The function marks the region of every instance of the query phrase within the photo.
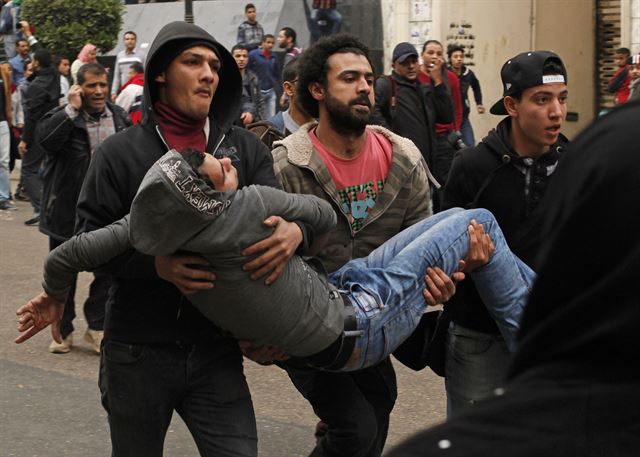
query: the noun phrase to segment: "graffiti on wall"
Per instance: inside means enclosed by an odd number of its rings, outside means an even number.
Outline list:
[[[458,45],[464,49],[465,63],[466,66],[475,66],[474,56],[475,58],[475,37],[472,24],[468,21],[464,20],[460,20],[459,22],[453,22],[450,24],[448,33],[446,37],[447,46]]]

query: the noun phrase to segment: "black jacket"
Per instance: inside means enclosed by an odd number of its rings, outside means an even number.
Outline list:
[[[107,306],[105,324],[105,338],[126,342],[152,343],[201,341],[213,338],[220,333],[181,294],[174,285],[159,278],[154,267],[154,258],[132,250],[103,267],[99,271],[112,275],[114,282]],[[155,83],[152,78],[145,77],[145,115],[142,123],[110,137],[96,150],[81,192],[77,210],[79,231],[87,231],[102,227],[126,215],[143,177],[152,164],[168,150],[153,114],[153,103],[157,97]],[[146,63],[146,71],[164,58],[163,49],[185,40],[210,44],[215,50],[222,63],[219,73],[220,79],[210,110],[210,130],[206,150],[218,156],[229,156],[238,170],[239,185],[258,184],[277,186],[270,151],[252,133],[231,125],[239,113],[242,88],[241,77],[231,54],[210,35],[198,27],[182,22],[173,22],[163,27],[156,37],[149,51]]]
[[[463,118],[467,118],[470,113],[470,108],[469,95],[468,93],[470,87],[472,89],[476,105],[483,105],[482,98],[482,94],[480,84],[474,72],[465,66],[462,66],[461,73],[458,77],[459,77],[462,100]],[[449,69],[455,73],[452,67]]]
[[[510,144],[511,118],[507,117],[475,147],[460,150],[454,158],[448,180],[444,188],[443,209],[455,207],[474,208],[486,208],[494,214],[511,249],[520,259],[531,266],[544,240],[540,237],[539,224],[544,215],[539,209],[539,203],[544,195],[568,140],[562,134],[556,145],[552,146],[550,152],[536,160],[524,159],[517,154]],[[490,333],[499,333],[471,281],[466,281],[458,285],[457,292],[447,306],[451,306],[453,320],[463,326],[475,330]]]
[[[91,148],[84,119],[81,114],[72,120],[65,111],[64,107],[58,107],[48,113],[39,121],[38,130],[39,143],[45,153],[43,172],[43,195],[41,205],[40,231],[45,234],[58,240],[66,240],[74,234],[76,207],[80,190],[91,160]],[[127,113],[118,106],[107,102],[107,108],[111,111],[116,133],[132,125]]]
[[[253,122],[257,122],[260,121],[264,103],[261,95],[259,82],[256,75],[249,70],[245,70],[245,76],[243,79],[242,105],[241,112],[250,112],[253,116]],[[242,126],[242,121],[236,123],[236,124]]]
[[[35,141],[37,122],[49,111],[58,106],[60,95],[60,81],[59,76],[54,68],[50,67],[34,72],[34,77],[28,88],[24,116],[24,127],[22,135],[22,139],[28,146],[32,146]]]
[[[453,108],[450,96],[445,85],[441,84],[435,87],[429,84],[421,84],[418,80],[410,81],[394,72],[389,76],[383,76],[377,79],[375,90],[375,108],[371,123],[381,125],[404,137],[411,139],[421,152],[430,169],[433,169],[434,157],[436,146],[435,123],[448,123],[453,122],[454,118]],[[395,80],[395,110],[393,106],[392,99],[394,95],[393,85],[389,78]]]

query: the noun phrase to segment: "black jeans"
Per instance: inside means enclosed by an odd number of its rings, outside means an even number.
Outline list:
[[[84,304],[84,313],[89,328],[93,330],[103,330],[104,326],[105,312],[105,307],[112,281],[109,276],[94,274],[94,279],[90,286],[89,295]],[[76,317],[75,306],[75,296],[77,280],[77,275],[69,292],[66,300],[60,327],[62,337],[65,338],[74,331],[73,321]],[[65,241],[49,237],[49,249],[53,250]]]
[[[442,135],[437,137],[437,144],[432,173],[443,188],[447,180],[452,161],[456,151],[447,139],[447,135]],[[442,206],[442,188],[433,192],[433,209],[434,213],[440,211]]]
[[[39,213],[40,209],[43,186],[42,180],[40,174],[40,169],[44,155],[44,152],[40,146],[34,143],[28,149],[22,160],[21,169],[21,180],[23,185],[24,191],[29,198],[35,213]]]
[[[377,457],[381,455],[385,444],[389,425],[389,416],[394,406],[397,395],[396,375],[390,360],[386,359],[378,365],[353,373],[341,373],[321,371],[309,367],[299,362],[292,362],[283,364],[295,386],[310,403],[318,417],[329,426],[327,432],[320,440],[311,454],[312,457],[329,456],[354,457]]]
[[[166,344],[129,344],[105,339],[102,349],[99,386],[102,394],[102,403],[108,414],[111,436],[113,456],[150,457],[162,457],[164,440],[174,409],[181,416],[191,433],[202,456],[231,457],[252,457],[257,455],[257,433],[252,402],[242,367],[242,356],[235,340],[220,340],[190,345]]]

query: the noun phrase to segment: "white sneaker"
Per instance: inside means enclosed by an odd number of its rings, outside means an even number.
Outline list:
[[[101,350],[101,344],[103,337],[104,332],[100,330],[87,329],[84,335],[84,340],[89,343],[96,354],[100,354]]]
[[[70,352],[71,348],[73,344],[73,333],[72,333],[62,340],[62,343],[57,343],[55,340],[50,343],[49,350],[50,353],[59,354],[64,354]]]

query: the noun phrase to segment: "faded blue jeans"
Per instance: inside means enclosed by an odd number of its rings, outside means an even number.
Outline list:
[[[474,136],[474,132],[468,116],[463,118],[461,124],[460,131],[463,141],[467,147],[473,147],[476,145]]]
[[[359,353],[357,360],[350,360],[344,371],[354,370],[373,365],[391,354],[413,332],[427,305],[422,294],[424,283],[423,279],[427,267],[439,267],[450,276],[458,269],[459,261],[467,255],[469,241],[468,226],[472,219],[483,225],[495,245],[495,251],[487,264],[474,271],[470,276],[511,351],[515,349],[520,319],[536,274],[511,252],[495,219],[489,211],[482,209],[464,210],[453,208],[420,221],[392,238],[371,253],[368,257],[352,260],[330,275],[330,281],[350,298],[356,312],[360,336],[356,338],[354,354]]]
[[[9,169],[10,157],[10,130],[7,121],[0,121],[0,202],[8,201],[10,198],[10,173]]]
[[[510,361],[512,356],[500,334],[485,333],[464,327],[452,321],[448,331],[446,342],[445,384],[447,396],[447,418],[452,417],[464,411],[478,401],[492,396],[497,388],[504,386]]]
[[[262,107],[262,111],[260,115],[263,119],[267,120],[276,114],[276,91],[272,88],[267,90],[261,90],[261,94],[263,101]]]

